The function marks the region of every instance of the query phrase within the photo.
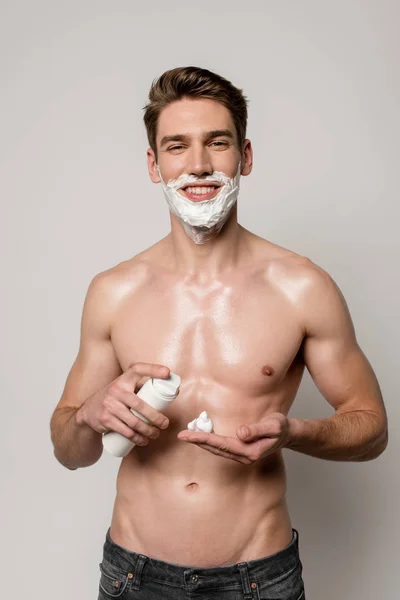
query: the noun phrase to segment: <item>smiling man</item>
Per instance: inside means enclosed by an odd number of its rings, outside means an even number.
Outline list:
[[[192,596],[201,599],[249,599],[299,600],[305,598],[297,530],[293,529],[286,501],[286,480],[282,449],[287,448],[326,460],[365,461],[378,457],[387,445],[386,413],[376,376],[357,342],[351,317],[340,290],[329,275],[309,259],[254,235],[237,222],[237,202],[241,177],[252,173],[252,143],[246,138],[247,102],[241,91],[217,74],[193,66],[168,71],[152,84],[144,118],[150,146],[147,152],[150,179],[161,185],[170,211],[171,233],[141,253],[94,277],[90,284],[83,309],[80,348],[51,421],[51,432],[56,458],[70,470],[94,464],[102,454],[102,434],[111,429],[129,438],[137,445],[121,462],[111,526],[106,533],[100,577],[99,598],[180,600]],[[334,413],[329,419],[303,420],[287,417],[306,367]],[[167,378],[170,371],[181,376],[181,391],[164,415],[144,402],[135,394],[149,377]],[[215,426],[213,432],[192,431],[186,426],[205,410]],[[131,413],[131,407],[147,419],[147,423]]]

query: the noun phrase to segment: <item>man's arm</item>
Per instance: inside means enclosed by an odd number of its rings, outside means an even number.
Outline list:
[[[84,304],[81,325],[80,348],[76,359],[67,378],[62,396],[54,411],[50,424],[51,438],[54,448],[55,458],[69,470],[94,464],[102,455],[102,435],[85,424],[80,417],[79,410],[87,398],[122,374],[120,365],[114,353],[110,337],[110,325],[111,303],[110,280],[113,276],[107,271],[95,276],[89,286]]]
[[[379,385],[373,369],[357,342],[353,324],[346,302],[340,290],[329,274],[308,260],[307,284],[301,304],[302,319],[305,324],[305,338],[303,342],[303,357],[311,376],[320,392],[335,410],[335,415],[327,419],[311,420],[289,418],[289,440],[285,447],[316,457],[328,460],[349,461],[364,461],[376,458],[384,451],[388,442],[387,417]]]

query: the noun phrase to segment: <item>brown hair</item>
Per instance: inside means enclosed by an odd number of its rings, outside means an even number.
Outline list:
[[[246,136],[247,116],[247,107],[248,101],[241,90],[233,86],[231,82],[219,75],[205,69],[190,66],[177,68],[165,72],[157,79],[153,80],[149,93],[149,103],[143,108],[145,112],[143,117],[149,143],[155,154],[156,160],[158,160],[157,153],[156,140],[158,119],[162,109],[169,104],[185,97],[211,99],[221,103],[229,110],[235,125],[240,152],[242,151],[243,143]]]

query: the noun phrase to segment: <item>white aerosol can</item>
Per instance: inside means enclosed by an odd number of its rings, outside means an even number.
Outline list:
[[[142,386],[136,395],[155,409],[161,412],[169,407],[171,401],[177,397],[181,381],[179,376],[170,371],[169,377],[165,379],[157,378],[151,378]],[[135,444],[129,439],[117,432],[110,431],[103,434],[102,441],[104,448],[111,454],[117,457],[124,457],[131,451]],[[129,410],[145,422],[149,423],[148,419],[133,409]]]

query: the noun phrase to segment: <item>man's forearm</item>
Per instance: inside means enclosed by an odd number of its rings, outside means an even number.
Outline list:
[[[64,466],[69,469],[75,469],[92,465],[101,457],[103,449],[102,442],[102,435],[89,427],[79,418],[78,409],[72,408],[60,408],[53,415],[50,426],[51,430],[51,437],[54,448],[54,454],[58,461]]]
[[[346,461],[364,461],[371,460],[379,456],[387,446],[388,438],[386,422],[382,425],[382,418],[376,414],[369,411],[353,411],[345,413],[337,413],[333,416],[325,419],[315,420],[305,420],[293,418],[289,418],[289,440],[286,447],[299,452],[327,460]]]

